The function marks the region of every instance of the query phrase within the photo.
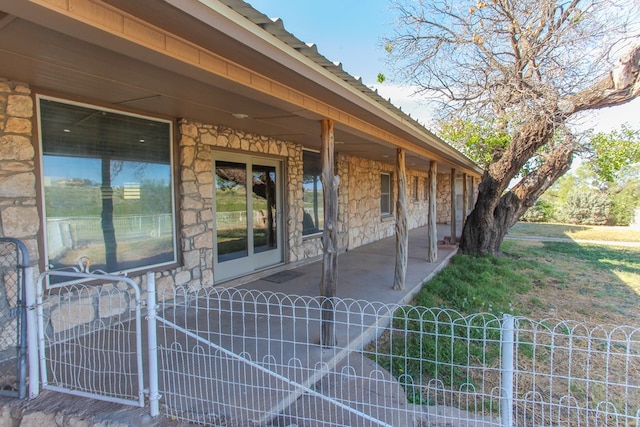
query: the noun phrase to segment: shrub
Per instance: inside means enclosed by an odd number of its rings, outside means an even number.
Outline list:
[[[624,226],[628,226],[632,221],[634,214],[634,210],[637,206],[638,201],[640,197],[640,193],[637,187],[629,185],[624,187],[619,191],[611,193],[609,197],[611,201],[610,215],[609,222],[611,225]]]
[[[551,220],[553,216],[554,210],[554,206],[550,201],[538,199],[534,206],[530,207],[521,218],[522,221],[527,222],[547,222]]]
[[[595,191],[573,191],[569,193],[560,213],[560,219],[566,222],[574,224],[593,225],[604,225],[608,223],[609,214],[611,202],[606,195]]]

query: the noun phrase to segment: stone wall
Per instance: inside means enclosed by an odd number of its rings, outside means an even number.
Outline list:
[[[408,224],[409,229],[426,225],[428,220],[428,188],[424,188],[428,185],[428,174],[415,171],[408,171],[407,184],[407,202]],[[414,196],[415,177],[419,178],[418,179],[417,200]]]
[[[29,86],[25,84],[0,79],[0,236],[17,238],[23,241],[29,250],[30,263],[37,268],[39,257],[37,234],[39,230],[40,220],[37,206],[35,164],[35,144],[32,127],[34,112],[34,105]]]
[[[394,216],[381,216],[380,200],[381,194],[381,180],[380,176],[382,172],[392,173],[392,188],[395,188],[396,176],[393,165],[355,157],[349,157],[346,180],[341,177],[341,186],[346,186],[350,196],[347,217],[348,243],[349,250],[394,234]],[[391,198],[396,200],[395,195]]]
[[[436,223],[450,224],[451,220],[451,175],[447,173],[445,174],[438,174],[437,179],[436,202],[437,208]]]
[[[395,212],[395,206],[397,199],[397,174],[395,170],[395,164],[389,164],[356,157],[347,157],[347,170],[342,170],[341,187],[347,189],[349,195],[347,218],[348,248],[350,249],[395,235],[395,215],[382,216],[380,211],[381,183],[380,177],[381,173],[390,173],[392,177],[392,211]],[[427,224],[428,202],[424,196],[424,185],[428,174],[407,170],[407,205],[408,227],[413,228]],[[415,176],[418,176],[418,197],[415,201],[413,189]]]

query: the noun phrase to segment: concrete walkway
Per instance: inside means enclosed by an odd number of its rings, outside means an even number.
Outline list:
[[[337,297],[389,304],[408,303],[421,288],[423,284],[444,267],[457,250],[453,245],[439,245],[437,263],[426,262],[427,246],[427,227],[413,229],[409,234],[409,254],[405,290],[392,290],[395,262],[395,236],[342,253],[338,258],[338,276]],[[26,426],[61,425],[89,426],[100,425],[145,425],[149,426],[170,425],[174,426],[185,425],[165,418],[149,419],[148,408],[134,408],[51,392],[46,392],[33,401],[22,401],[0,398],[0,425]],[[285,275],[284,280],[273,281],[272,272],[265,272],[266,275],[238,286],[243,289],[283,293],[288,295],[317,296],[322,272],[322,262],[313,262],[290,270],[274,271]],[[333,355],[327,359],[327,350],[320,347],[313,351],[309,351],[304,361],[306,366],[313,367],[318,352],[318,360],[325,360],[326,368],[321,376],[309,378],[304,383],[315,384],[347,361],[353,365],[358,358],[363,360],[358,364],[366,373],[371,362],[356,353],[358,348],[375,338],[370,331],[385,328],[379,323],[373,327],[365,324],[355,336],[350,332],[338,337],[338,346],[329,352]],[[299,399],[297,392],[284,399],[278,398],[280,402],[275,408],[281,411]],[[400,413],[385,414],[392,419],[391,425],[412,425],[409,421],[399,422]],[[442,224],[439,228],[439,240],[450,233],[450,227]],[[361,425],[360,421],[349,421],[344,425]],[[400,391],[389,390],[388,395],[398,396]],[[287,325],[278,325],[282,330],[290,330]],[[308,336],[308,343],[316,339]],[[230,321],[221,317],[221,323]],[[254,360],[260,360],[257,353]],[[254,401],[248,398],[247,403]],[[312,406],[305,404],[305,408]]]

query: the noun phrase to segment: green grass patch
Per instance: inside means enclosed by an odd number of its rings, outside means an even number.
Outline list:
[[[500,356],[500,329],[496,317],[488,314],[466,317],[455,311],[406,306],[397,310],[394,316],[389,343],[389,352],[385,352],[381,355],[372,355],[373,359],[397,378],[404,387],[410,402],[418,404],[431,404],[421,393],[422,387],[436,378],[444,386],[451,389],[478,385],[479,376],[475,375],[471,366],[491,366],[497,364]]]
[[[487,312],[497,314],[513,311],[512,303],[514,294],[528,292],[531,287],[531,276],[544,268],[523,260],[507,257],[473,257],[461,255],[456,255],[451,259],[451,263],[434,278],[425,285],[417,295],[414,301],[415,305],[427,307],[444,307],[453,309],[463,313]]]

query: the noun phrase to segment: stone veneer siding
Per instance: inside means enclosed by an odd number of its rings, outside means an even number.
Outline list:
[[[449,224],[451,221],[451,175],[447,173],[445,174],[438,174],[437,177],[436,203],[437,207],[436,222],[438,223]]]
[[[305,257],[302,235],[303,209],[302,186],[302,148],[294,144],[223,127],[199,123],[184,119],[179,122],[180,182],[179,198],[181,227],[180,234],[182,244],[184,267],[175,277],[176,283],[187,283],[197,286],[207,286],[213,284],[213,205],[214,183],[212,163],[213,154],[217,150],[224,150],[247,154],[262,155],[282,159],[285,179],[284,188],[284,222],[286,232],[285,239],[287,251],[285,261],[298,261]]]
[[[348,223],[348,248],[350,249],[395,235],[395,206],[397,199],[397,173],[394,165],[356,157],[348,157],[347,161],[348,171],[341,171],[345,174],[341,177],[341,188],[346,187],[349,194],[347,219]],[[409,229],[427,225],[428,202],[424,196],[425,179],[428,174],[407,169],[407,207],[408,225]],[[392,215],[382,216],[380,203],[381,191],[380,173],[390,173],[392,180]],[[413,188],[416,175],[418,179],[418,197],[415,201]],[[349,182],[346,186],[345,181]]]
[[[23,241],[29,250],[30,263],[37,269],[39,256],[37,235],[39,231],[40,219],[37,206],[35,163],[35,146],[32,127],[34,112],[34,105],[29,86],[22,83],[8,81],[0,78],[0,236],[17,238]]]

